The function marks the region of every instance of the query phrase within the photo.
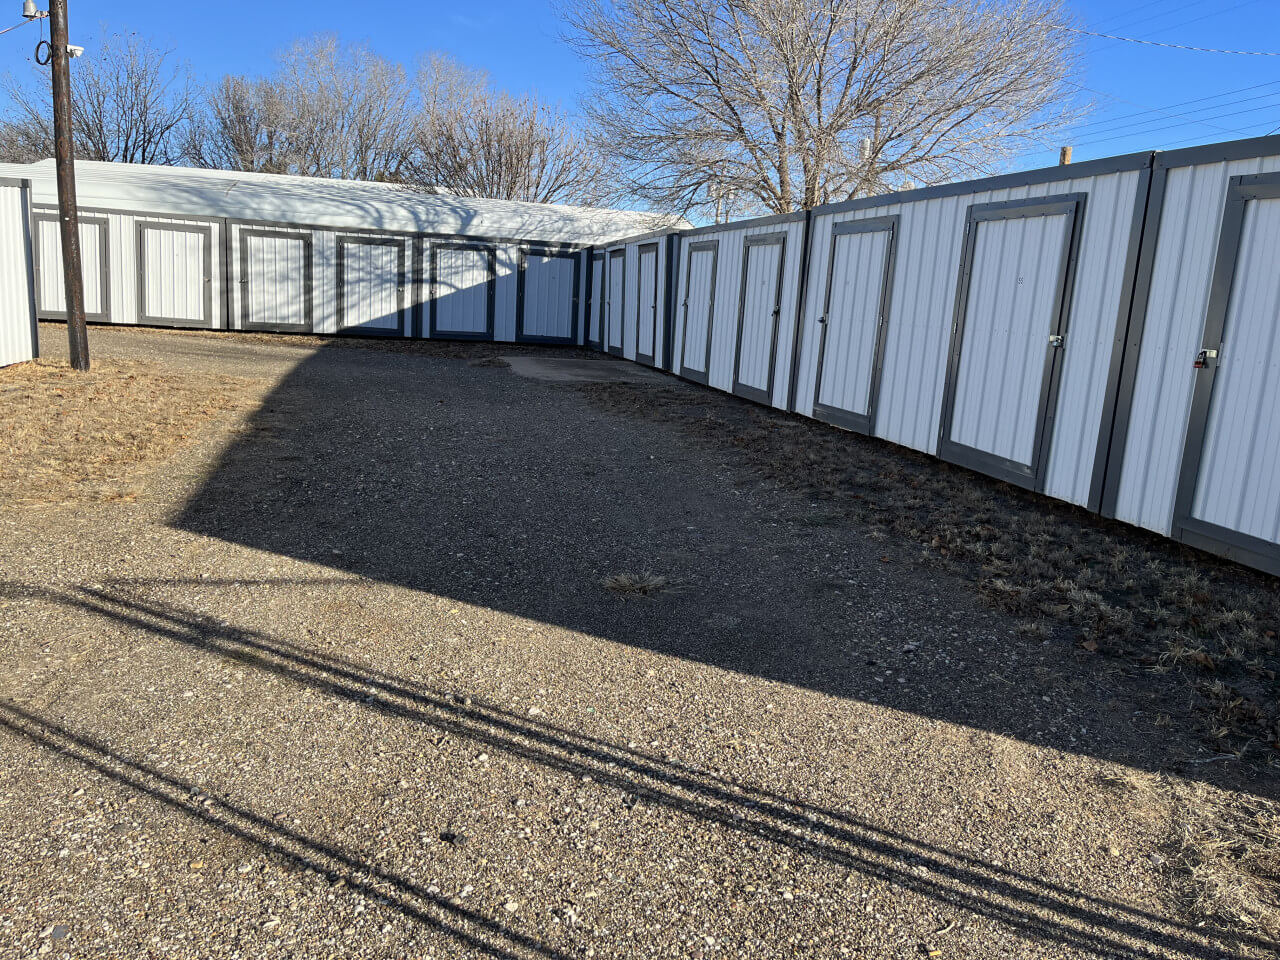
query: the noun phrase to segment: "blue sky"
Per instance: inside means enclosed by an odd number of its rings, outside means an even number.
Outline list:
[[[518,91],[531,89],[572,109],[585,87],[586,68],[559,39],[560,24],[549,2],[490,0],[481,3],[431,2],[374,5],[344,0],[294,0],[249,4],[212,4],[150,0],[70,0],[73,41],[90,47],[104,22],[114,29],[137,31],[178,50],[201,76],[214,77],[226,72],[263,72],[274,52],[300,35],[332,31],[347,40],[367,40],[385,56],[409,62],[430,49],[446,52],[468,65],[486,69],[498,85]],[[1263,134],[1280,128],[1280,57],[1244,57],[1169,50],[1091,38],[1083,43],[1082,95],[1096,106],[1086,123],[1063,139],[1074,144],[1076,160],[1141,150]],[[1198,46],[1280,52],[1280,4],[1265,0],[1076,0],[1071,5],[1088,29]],[[0,37],[0,70],[20,69],[35,40],[34,26]],[[1056,163],[1056,148],[1018,158],[1016,169]],[[0,16],[0,28],[20,19],[21,0],[1,0],[14,16]]]

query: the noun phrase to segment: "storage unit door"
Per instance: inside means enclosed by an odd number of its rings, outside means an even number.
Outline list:
[[[405,303],[406,241],[395,239],[338,238],[338,331],[380,335],[402,336],[405,332]]]
[[[1280,178],[1262,178],[1261,188],[1236,188],[1229,204],[1203,342],[1204,354],[1186,360],[1199,366],[1175,515],[1175,532],[1186,541],[1233,556],[1274,573],[1280,573],[1280,432],[1276,426],[1280,421],[1280,272],[1276,265],[1276,252],[1280,247]]]
[[[520,282],[520,312],[517,333],[517,340],[538,342],[571,343],[576,341],[575,331],[577,263],[577,255],[570,253],[555,254],[531,250],[525,255]]]
[[[834,225],[815,378],[814,416],[827,422],[864,433],[874,432],[873,406],[889,300],[896,218],[880,218]]]
[[[608,260],[608,282],[606,328],[606,348],[609,353],[619,355],[623,354],[624,319],[625,309],[625,250],[611,251]]]
[[[597,254],[592,257],[591,272],[590,308],[588,322],[588,343],[597,347],[603,347],[601,326],[605,299],[605,254]]]
[[[174,224],[139,223],[138,230],[139,270],[139,321],[144,324],[214,328],[212,258],[213,234],[212,227]]]
[[[637,325],[637,358],[640,362],[652,365],[655,361],[657,342],[658,314],[658,249],[656,244],[651,245],[647,244],[639,249],[638,266],[638,281],[639,295]]]
[[[780,308],[781,272],[784,259],[785,238],[779,235],[773,238],[749,237],[745,239],[743,275],[740,296],[733,393],[765,403],[771,402]]]
[[[1057,362],[1065,323],[1063,296],[1067,286],[1075,207],[1058,204],[1028,214],[1019,206],[1005,216],[972,220],[967,248],[967,281],[962,280],[959,310],[953,335],[949,382],[939,452],[944,458],[1026,487],[1039,488],[1044,481],[1046,419],[1060,366]]]
[[[492,340],[494,333],[496,254],[493,248],[470,245],[437,244],[433,248],[433,296],[431,304],[431,336],[456,339]]]
[[[66,299],[59,218],[56,214],[39,214],[34,217],[37,270],[36,286],[38,315],[42,318],[66,319]],[[105,321],[109,319],[109,280],[108,221],[102,218],[80,217],[79,230],[86,320]]]
[[[712,319],[714,311],[714,296],[718,249],[716,242],[690,244],[687,255],[682,306],[682,330],[680,364],[681,375],[701,383],[707,384],[711,350]]]
[[[240,234],[241,253],[242,325],[244,329],[279,332],[310,332],[313,327],[312,241],[308,235],[283,232],[245,229]]]

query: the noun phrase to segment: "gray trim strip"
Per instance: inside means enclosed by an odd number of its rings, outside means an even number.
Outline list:
[[[516,342],[573,345],[578,342],[578,315],[583,252],[558,249],[554,246],[548,247],[534,244],[520,247],[517,254],[516,329]],[[570,312],[570,334],[564,337],[529,334],[524,333],[525,322],[524,313],[526,303],[525,292],[527,258],[530,252],[549,259],[571,259],[573,267]]]
[[[95,313],[86,312],[86,320],[94,322],[111,322],[111,294],[110,271],[111,262],[109,221],[106,217],[89,216],[79,218],[79,223],[96,225],[100,231],[100,274],[102,311]],[[45,221],[60,225],[60,215],[56,212],[35,211],[32,216],[33,267],[37,292],[37,312],[40,319],[67,320],[67,312],[48,310],[39,301],[40,280],[45,266],[40,255],[39,224]]]
[[[717,224],[712,224],[679,231],[682,237],[692,239],[711,233],[726,232],[731,232],[799,221],[805,218],[805,211],[767,215],[750,219]]]
[[[886,216],[833,223],[826,284],[815,374],[813,398],[813,418],[860,433],[873,434],[880,382],[882,373],[896,267],[897,240],[901,219],[897,214]],[[869,380],[866,413],[860,413],[820,402],[827,336],[833,285],[837,239],[841,236],[887,231],[888,236],[883,270],[881,275],[875,346],[870,359],[872,368]]]
[[[184,328],[216,329],[216,322],[213,312],[213,224],[199,225],[142,221],[135,221],[137,260],[136,268],[137,300],[136,309],[139,323],[145,325],[168,326]],[[204,238],[202,263],[203,271],[203,293],[202,297],[203,317],[198,320],[150,315],[146,311],[146,268],[148,261],[145,255],[146,247],[146,235],[148,231],[197,234]]]
[[[1212,401],[1221,361],[1211,358],[1197,373],[1180,470],[1172,520],[1172,533],[1174,537],[1229,556],[1242,553],[1255,563],[1273,572],[1280,572],[1280,545],[1196,518],[1192,514],[1207,437]],[[1280,173],[1231,177],[1226,198],[1207,310],[1201,340],[1202,349],[1223,352],[1228,334],[1226,324],[1237,271],[1247,205],[1250,201],[1280,198]]]
[[[496,295],[496,246],[485,243],[461,242],[437,242],[430,245],[430,273],[431,293],[429,315],[429,335],[431,339],[479,340],[493,340],[495,331]],[[486,285],[486,331],[482,333],[448,330],[441,332],[438,325],[439,276],[438,265],[439,251],[447,249],[470,250],[485,253],[489,276]]]
[[[660,247],[657,240],[637,245],[637,291],[638,295],[636,333],[637,342],[636,349],[637,362],[654,367],[658,340],[659,313],[658,309],[659,299],[659,271]],[[640,311],[644,309],[644,291],[641,287],[643,275],[643,258],[650,253],[654,258],[654,272],[651,309],[652,313],[652,333],[649,353],[643,353],[640,348]]]
[[[663,348],[662,369],[669,371],[673,369],[673,362],[675,322],[675,310],[676,270],[678,261],[677,244],[678,236],[670,233],[665,239],[666,248],[664,265],[663,300]]]
[[[776,376],[777,351],[780,323],[782,291],[787,262],[787,234],[782,232],[767,234],[759,234],[745,237],[743,241],[741,279],[738,298],[738,310],[732,388],[733,394],[767,404],[771,404]],[[750,255],[752,247],[775,246],[779,247],[778,266],[774,280],[773,305],[771,312],[771,335],[766,386],[762,388],[751,386],[742,381],[740,375],[741,350],[744,332],[746,297],[751,260]]]
[[[0,186],[11,187],[25,188],[30,191],[32,182],[30,179],[5,176],[0,176]]]
[[[349,336],[404,337],[406,333],[406,296],[408,244],[413,238],[364,236],[338,235],[336,239],[336,312],[337,334]],[[345,247],[349,245],[392,246],[397,248],[397,325],[395,330],[384,330],[375,328],[355,327],[348,328],[346,324],[345,277],[346,266]]]
[[[715,314],[715,302],[718,267],[718,239],[687,244],[685,266],[685,290],[681,305],[683,310],[681,336],[681,353],[678,374],[697,383],[708,385],[712,350]],[[710,272],[704,357],[704,368],[701,372],[685,365],[685,360],[689,355],[688,344],[689,290],[691,283],[691,263],[694,253],[710,251],[712,255]]]
[[[797,295],[797,300],[792,337],[790,367],[788,374],[787,397],[785,409],[789,412],[796,412],[801,356],[804,337],[804,323],[807,301],[812,254],[811,249],[811,242],[814,219],[812,210],[806,210],[802,238],[800,258],[800,274]]]
[[[1068,329],[1086,194],[1076,193],[1003,202],[971,205],[967,216],[959,279],[957,285],[954,319],[938,443],[938,454],[941,458],[991,475],[1002,480],[1042,493],[1053,434],[1059,383],[1063,366],[1062,349],[1047,345],[1041,384],[1038,418],[1031,464],[1021,464],[951,440],[955,400],[978,229],[980,223],[1047,216],[1068,215],[1068,231],[1061,258],[1055,296],[1051,334],[1065,336]]]
[[[38,307],[36,301],[35,262],[34,258],[35,244],[30,181],[16,181],[20,189],[20,200],[24,230],[24,252],[27,267],[26,274],[28,291],[29,319],[31,338],[31,355],[33,360],[40,356]]]
[[[314,329],[313,237],[310,233],[246,228],[241,224],[238,234],[240,249],[240,270],[238,280],[241,312],[241,330],[257,332],[312,333]],[[256,323],[250,320],[250,298],[248,294],[249,268],[248,239],[253,236],[301,241],[304,246],[304,279],[305,299],[304,303],[305,325],[299,326],[294,324]]]
[[[1259,157],[1280,155],[1280,134],[1194,146],[1164,152],[1158,152],[1154,155],[1157,168],[1166,169],[1176,167],[1232,161]]]

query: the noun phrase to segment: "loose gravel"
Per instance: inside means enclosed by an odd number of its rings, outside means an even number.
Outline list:
[[[260,402],[213,417],[194,441],[138,481],[133,499],[0,510],[0,654],[0,957],[457,957],[1206,958],[1271,955],[1276,945],[1259,927],[1186,912],[1169,852],[1182,833],[1181,786],[1222,799],[1271,787],[1234,784],[1176,724],[1154,739],[1147,717],[1179,708],[1122,664],[1080,654],[1070,642],[1029,638],[959,577],[922,562],[916,545],[848,519],[814,521],[814,503],[718,449],[667,426],[588,403],[578,388],[519,378],[482,348],[442,352],[93,329],[95,354],[182,372],[185,383],[236,376]],[[63,331],[43,331],[51,354]]]

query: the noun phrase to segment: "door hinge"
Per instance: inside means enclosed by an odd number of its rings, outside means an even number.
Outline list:
[[[1062,348],[1064,346],[1065,338],[1061,335],[1054,334],[1049,336],[1048,341],[1050,347],[1056,349]]]
[[[1201,349],[1198,353],[1193,364],[1194,369],[1203,369],[1208,367],[1211,360],[1216,360],[1219,355],[1219,351],[1215,349]]]

